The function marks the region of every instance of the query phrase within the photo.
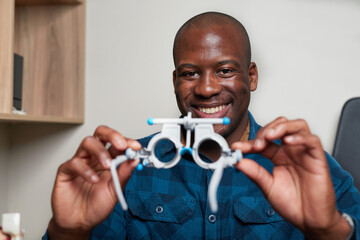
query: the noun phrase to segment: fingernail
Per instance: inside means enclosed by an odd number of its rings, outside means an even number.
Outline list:
[[[274,136],[275,132],[275,130],[274,129],[270,129],[268,133],[268,135],[273,136]]]
[[[117,147],[123,149],[127,147],[126,141],[123,139],[116,139],[116,143]]]
[[[263,140],[257,139],[255,143],[255,147],[260,148],[262,147]]]
[[[294,136],[287,136],[286,139],[287,142],[293,142],[295,140]]]
[[[93,182],[97,182],[98,180],[98,176],[94,175],[93,176],[92,174],[91,179]]]
[[[232,148],[239,148],[240,147],[242,143],[240,142],[236,142],[232,144]]]
[[[137,142],[134,142],[132,146],[135,148],[141,148],[142,147],[140,143],[136,141]]]

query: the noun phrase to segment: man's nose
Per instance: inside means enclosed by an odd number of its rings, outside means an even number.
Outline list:
[[[198,84],[196,85],[194,90],[196,95],[206,98],[209,98],[220,93],[222,88],[216,76],[210,73],[209,73],[202,75],[198,80]]]

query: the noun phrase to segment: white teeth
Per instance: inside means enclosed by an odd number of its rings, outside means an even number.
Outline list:
[[[227,105],[223,105],[219,106],[210,108],[206,108],[200,107],[198,108],[200,112],[202,112],[208,114],[213,114],[223,110],[226,106]]]

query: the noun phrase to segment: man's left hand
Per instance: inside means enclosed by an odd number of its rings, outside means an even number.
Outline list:
[[[254,161],[250,159],[245,158],[236,165],[237,169],[241,171],[257,184],[263,192],[265,196],[276,211],[285,219],[293,224],[303,232],[308,239],[346,239],[351,230],[350,226],[342,216],[336,207],[336,199],[334,190],[326,157],[319,138],[311,133],[308,124],[303,120],[289,120],[283,117],[280,117],[267,125],[259,131],[255,139],[247,142],[237,142],[232,145],[233,149],[239,149],[244,153],[259,153],[271,160],[274,165],[273,172],[271,173]],[[277,139],[281,139],[281,145],[273,142]]]

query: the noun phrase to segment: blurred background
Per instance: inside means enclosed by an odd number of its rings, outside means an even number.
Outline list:
[[[39,239],[44,233],[51,215],[50,197],[57,169],[60,164],[73,156],[80,142],[85,136],[92,135],[96,127],[101,124],[108,125],[129,137],[139,138],[160,129],[146,124],[147,117],[178,117],[179,113],[174,96],[172,82],[172,72],[174,68],[172,57],[172,46],[175,33],[182,24],[194,15],[207,11],[220,11],[234,16],[247,28],[252,45],[252,61],[257,63],[259,74],[258,89],[252,95],[250,110],[260,124],[264,125],[278,116],[285,116],[291,119],[303,118],[308,122],[312,131],[320,137],[326,151],[332,152],[335,137],[342,106],[347,99],[360,95],[360,2],[356,0],[251,0],[226,0],[222,1],[208,0],[189,1],[143,0],[134,1],[126,0],[87,0],[86,26],[85,121],[83,125],[0,123],[0,212],[20,212],[26,239]]]

